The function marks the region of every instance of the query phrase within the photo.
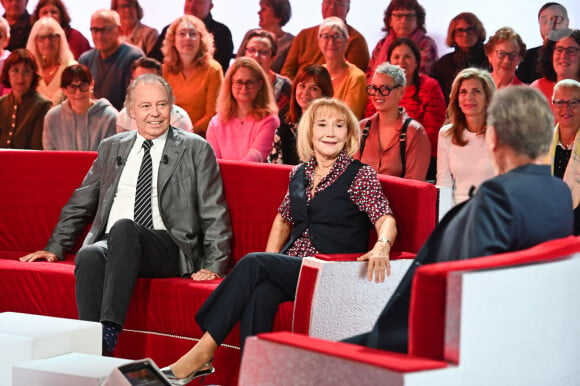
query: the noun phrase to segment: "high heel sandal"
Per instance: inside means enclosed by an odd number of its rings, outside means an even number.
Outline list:
[[[162,368],[161,371],[163,374],[169,381],[173,385],[177,385],[179,386],[186,385],[195,379],[201,376],[200,383],[204,381],[204,377],[215,372],[215,368],[212,366],[213,358],[211,360],[204,364],[199,367],[186,377],[182,378],[177,378],[169,366]]]

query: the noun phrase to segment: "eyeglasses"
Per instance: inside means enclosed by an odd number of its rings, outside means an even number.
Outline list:
[[[260,81],[258,80],[248,80],[244,81],[240,80],[234,80],[232,83],[232,88],[237,89],[242,89],[245,85],[246,89],[251,90],[255,89],[260,85]]]
[[[519,53],[517,52],[509,52],[502,50],[496,50],[495,52],[498,58],[501,60],[505,59],[507,57],[511,60],[513,61],[517,59],[519,55]]]
[[[182,39],[186,39],[188,38],[193,40],[197,40],[199,35],[198,34],[197,32],[192,30],[188,31],[182,30],[177,33],[177,36]]]
[[[53,42],[59,39],[60,37],[61,36],[55,33],[51,33],[51,34],[42,35],[38,35],[36,36],[36,40],[42,42],[48,40],[51,42]]]
[[[377,92],[381,95],[387,97],[385,96],[389,96],[392,91],[397,88],[401,87],[401,85],[389,86],[385,84],[378,86],[371,84],[366,87],[366,93],[370,96],[375,96]]]
[[[20,69],[16,67],[13,67],[8,70],[9,75],[10,74],[13,75],[17,75],[21,74],[27,76],[28,76],[32,75],[34,71],[32,69],[28,68]]]
[[[570,47],[556,46],[554,50],[554,52],[560,55],[564,54],[564,51],[569,57],[573,57],[577,56],[580,51],[580,48],[574,47]]]
[[[248,56],[255,56],[257,55],[263,57],[268,57],[271,55],[271,51],[269,50],[258,50],[254,48],[246,48],[245,50],[245,54]]]
[[[580,104],[580,99],[573,99],[569,100],[553,100],[552,103],[554,107],[558,109],[562,109],[566,107],[566,106],[571,109],[576,109]]]
[[[100,28],[96,27],[91,27],[90,30],[92,34],[97,34],[99,33],[104,34],[112,32],[116,27],[112,26],[108,26]]]
[[[82,82],[84,83],[74,84],[69,84],[69,85],[65,87],[65,89],[68,93],[72,94],[76,93],[76,90],[80,90],[81,92],[85,92],[89,91],[90,87],[90,84],[86,82]]]
[[[395,12],[391,14],[392,17],[399,20],[405,18],[405,19],[409,19],[411,20],[416,18],[417,17],[416,13],[409,13]]]
[[[455,28],[454,31],[455,34],[475,34],[476,32],[476,28],[472,26],[465,28]]]
[[[307,90],[310,92],[316,93],[317,92],[321,92],[321,88],[314,84],[310,84],[310,85],[303,82],[299,82],[297,85],[297,89],[301,90],[302,91]]]
[[[343,35],[339,33],[331,34],[324,33],[319,35],[319,38],[326,40],[330,40],[331,39],[335,41],[339,40],[343,38]]]

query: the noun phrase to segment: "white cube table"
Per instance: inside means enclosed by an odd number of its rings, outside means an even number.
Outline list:
[[[97,355],[101,355],[102,349],[102,327],[100,323],[11,312],[0,313],[0,385],[11,385],[12,365],[36,359],[47,358],[71,352],[77,352]]]
[[[79,353],[69,353],[54,357],[43,359],[39,359],[14,365],[12,373],[13,378],[12,382],[12,386],[27,386],[31,385],[42,386],[59,386],[64,385],[87,386],[98,386],[102,384],[112,371],[119,366],[132,362],[131,360]]]

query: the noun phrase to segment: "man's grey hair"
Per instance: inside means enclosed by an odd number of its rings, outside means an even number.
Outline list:
[[[499,143],[510,147],[518,154],[525,155],[533,159],[545,155],[548,151],[552,140],[554,124],[554,118],[549,104],[544,95],[536,89],[526,86],[512,86],[498,90],[494,95],[487,112],[487,123],[494,128]]]
[[[134,101],[134,97],[135,91],[136,86],[140,84],[153,84],[157,83],[162,85],[166,90],[169,102],[173,106],[175,99],[171,86],[168,83],[164,78],[158,75],[154,74],[143,74],[132,81],[127,89],[127,93],[124,105],[127,109],[132,109]]]

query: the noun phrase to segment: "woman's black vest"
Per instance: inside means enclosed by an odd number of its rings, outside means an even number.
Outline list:
[[[311,241],[315,248],[322,253],[359,253],[368,251],[368,243],[370,224],[368,216],[359,210],[357,206],[350,200],[348,190],[359,169],[364,165],[355,159],[346,169],[330,186],[315,195],[307,206],[305,164],[301,165],[290,181],[289,187],[291,216],[294,221],[289,246],[308,228]],[[289,248],[287,247],[282,251],[284,252]]]

